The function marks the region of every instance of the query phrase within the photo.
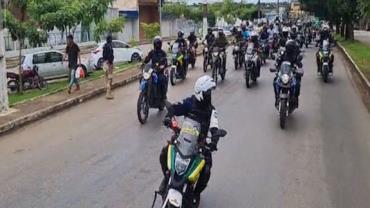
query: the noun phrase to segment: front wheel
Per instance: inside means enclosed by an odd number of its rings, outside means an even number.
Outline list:
[[[144,93],[146,92],[141,92],[138,99],[137,104],[137,111],[138,119],[141,124],[145,124],[147,120],[149,113],[149,105],[147,97],[148,96]]]
[[[328,81],[328,69],[327,68],[323,68],[322,73],[323,79],[326,84]]]
[[[246,87],[249,88],[250,88],[250,70],[246,70],[245,79],[246,83]]]
[[[214,64],[213,62],[212,71],[212,77],[214,81],[216,84],[217,86],[218,76],[218,65],[216,61]]]
[[[170,73],[170,82],[172,86],[176,85],[176,70],[173,68],[171,68]]]
[[[15,80],[9,80],[7,83],[8,90],[10,93],[14,93],[19,91],[19,85],[17,81]]]
[[[285,100],[281,100],[280,103],[280,113],[279,111],[280,119],[280,125],[281,129],[284,129],[286,124],[286,119],[287,113],[286,115],[287,109],[287,100],[283,99]]]
[[[203,70],[205,74],[207,72],[208,64],[208,60],[205,56],[204,58],[203,65]]]

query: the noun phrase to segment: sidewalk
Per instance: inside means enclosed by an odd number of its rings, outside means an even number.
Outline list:
[[[105,92],[105,81],[103,77],[99,79],[95,80],[84,83],[81,86],[81,90],[73,93],[69,96],[66,90],[61,91],[54,94],[38,98],[32,101],[28,101],[24,103],[13,106],[14,111],[16,112],[0,117],[0,135],[8,132],[33,121],[38,120],[51,114],[88,100]],[[141,75],[141,73],[137,66],[134,66],[122,72],[116,73],[113,80],[114,81],[113,88],[116,88],[120,86],[123,86],[133,81],[138,79]]]

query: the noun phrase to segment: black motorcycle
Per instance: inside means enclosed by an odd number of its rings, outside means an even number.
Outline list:
[[[235,70],[237,70],[241,67],[243,66],[244,62],[245,45],[244,41],[240,41],[236,43],[233,44],[235,44],[233,49],[233,53],[234,63]]]
[[[280,119],[280,127],[284,130],[286,123],[286,119],[298,106],[298,97],[296,97],[297,84],[299,80],[303,75],[303,71],[297,70],[295,66],[294,66],[289,62],[283,62],[280,67],[279,71],[276,73],[276,77],[274,83],[274,87],[279,97],[279,104],[278,108]],[[271,72],[276,72],[276,69],[270,69]]]
[[[141,124],[145,124],[147,120],[149,113],[149,108],[156,108],[160,110],[160,111],[164,109],[165,105],[165,99],[163,96],[163,92],[161,92],[160,85],[157,74],[158,70],[165,70],[164,73],[167,78],[168,73],[165,67],[167,66],[157,64],[153,67],[151,62],[143,66],[142,71],[142,78],[140,82],[140,92],[139,97],[137,103],[137,113],[138,119]]]
[[[206,73],[208,69],[208,66],[212,66],[212,58],[210,50],[210,46],[208,46],[206,42],[203,42],[204,47],[203,50],[203,69],[204,73]]]
[[[226,52],[224,48],[214,47],[213,46],[212,53],[212,77],[216,84],[217,84],[218,79],[218,75],[220,75],[222,80],[226,79],[225,78],[226,72],[226,63],[225,65],[226,59]]]
[[[192,43],[191,45],[190,43],[187,51],[189,57],[188,58],[188,63],[193,69],[195,68],[196,58],[196,52],[198,45],[197,43]]]
[[[319,55],[320,64],[321,66],[320,71],[322,76],[325,83],[328,82],[329,76],[330,75],[332,75],[333,71],[332,67],[330,64],[332,53],[330,49],[329,43],[326,39],[323,43],[323,46],[321,50],[320,48]]]
[[[171,47],[172,57],[171,61],[172,60],[170,72],[170,79],[171,85],[176,85],[177,80],[185,80],[187,75],[188,68],[188,64],[185,55],[186,54],[180,50],[182,50],[179,45],[179,43],[174,43]]]
[[[181,127],[181,129],[174,116],[171,121],[166,124],[167,127],[171,129],[174,133],[168,146],[167,158],[168,178],[169,176],[168,184],[166,184],[165,191],[161,196],[163,201],[161,207],[164,208],[195,208],[199,207],[199,203],[194,205],[194,189],[201,173],[205,165],[205,161],[203,153],[212,151],[208,142],[203,146],[199,146],[198,137],[201,127],[200,123],[190,118],[185,117]],[[209,139],[224,137],[228,133],[224,130],[220,129]],[[153,208],[155,204],[158,192],[156,190],[152,206]]]
[[[258,67],[260,66],[261,62],[259,58],[258,54],[254,49],[254,44],[252,43],[251,42],[248,46],[248,47],[245,54],[245,75],[246,87],[249,88],[250,88],[250,81],[256,82],[258,77],[259,77],[259,69]]]

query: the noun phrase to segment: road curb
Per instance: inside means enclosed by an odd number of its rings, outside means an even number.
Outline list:
[[[23,116],[0,126],[0,135],[3,135],[35,121],[39,120],[50,115],[66,109],[79,104],[87,101],[104,93],[105,91],[105,87],[101,87],[90,91],[81,95],[61,102],[52,106],[46,108],[27,115]],[[118,82],[115,82],[112,87],[113,89],[127,85],[140,78],[142,73],[139,73],[135,75]]]
[[[368,92],[370,95],[370,82],[366,77],[352,58],[345,48],[338,42],[337,41],[337,46],[338,44],[340,50],[344,55],[345,57],[349,62],[352,66],[352,68],[360,77],[363,84],[365,85]]]

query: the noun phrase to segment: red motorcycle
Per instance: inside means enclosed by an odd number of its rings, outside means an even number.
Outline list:
[[[40,89],[47,88],[47,82],[43,77],[39,75],[37,66],[35,66],[30,70],[23,70],[22,73],[22,86],[23,90],[36,89],[36,88]],[[20,82],[20,75],[16,73],[12,72],[7,72],[7,78],[8,80],[7,85],[9,92],[13,93],[15,92],[19,92],[20,90],[21,83]]]

